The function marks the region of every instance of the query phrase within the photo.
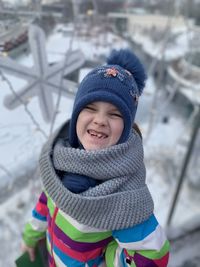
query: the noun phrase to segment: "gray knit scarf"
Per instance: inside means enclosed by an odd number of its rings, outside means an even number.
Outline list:
[[[145,183],[145,167],[143,161],[143,150],[142,141],[139,135],[133,130],[127,142],[120,144],[101,150],[87,151],[83,149],[71,148],[67,140],[62,138],[63,132],[67,132],[68,123],[50,140],[49,140],[43,148],[40,158],[40,171],[44,189],[60,209],[80,223],[100,229],[115,230],[131,227],[144,221],[153,213],[153,201],[149,191]],[[71,192],[64,186],[56,173],[55,169],[59,170],[89,176],[104,182],[79,194],[75,194]]]

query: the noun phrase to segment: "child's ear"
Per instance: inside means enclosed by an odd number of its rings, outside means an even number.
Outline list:
[[[136,123],[133,124],[133,129],[138,133],[142,140],[142,134],[140,130],[140,129]]]

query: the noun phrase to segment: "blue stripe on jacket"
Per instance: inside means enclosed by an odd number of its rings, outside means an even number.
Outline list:
[[[32,212],[32,216],[37,219],[43,221],[47,221],[47,220],[46,216],[43,216],[40,214],[34,209]]]
[[[142,240],[149,235],[154,231],[158,225],[158,221],[156,219],[154,215],[152,215],[149,219],[140,224],[137,225],[130,228],[120,230],[116,230],[112,232],[114,238],[118,239],[120,243],[121,242],[125,243],[141,241]]]

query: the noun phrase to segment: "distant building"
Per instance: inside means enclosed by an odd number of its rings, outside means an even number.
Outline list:
[[[122,30],[126,30],[128,35],[132,35],[133,34],[137,31],[144,30],[149,30],[155,28],[160,30],[164,30],[167,26],[168,25],[170,19],[170,26],[173,27],[180,27],[185,26],[185,22],[183,17],[182,16],[176,17],[170,17],[165,15],[157,14],[145,14],[141,12],[139,13],[141,14],[120,13],[110,13],[109,12],[108,17],[114,20],[117,26],[118,24],[119,26],[120,22],[124,25]]]

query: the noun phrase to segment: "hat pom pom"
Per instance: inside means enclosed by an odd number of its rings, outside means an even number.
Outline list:
[[[127,49],[123,49],[119,50],[112,50],[110,55],[107,60],[107,64],[112,65],[118,65],[127,70],[132,74],[136,82],[138,87],[139,93],[141,95],[145,86],[145,82],[147,78],[147,76],[142,63],[141,63],[139,59],[131,50]]]

